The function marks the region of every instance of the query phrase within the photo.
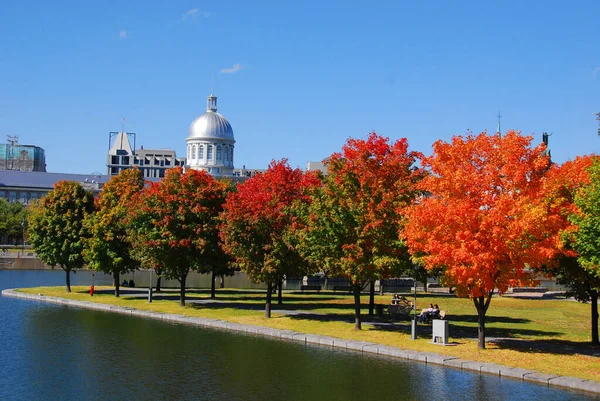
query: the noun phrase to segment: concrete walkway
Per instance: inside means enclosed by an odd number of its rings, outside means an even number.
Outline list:
[[[2,290],[2,296],[14,297],[82,308],[91,309],[162,320],[171,322],[253,334],[268,337],[355,351],[428,363],[483,373],[525,381],[535,382],[551,386],[557,386],[600,394],[600,382],[564,376],[551,375],[519,368],[512,368],[491,363],[472,361],[434,353],[413,351],[374,343],[349,340],[333,337],[302,333],[288,330],[282,330],[252,325],[235,323],[219,320],[140,310],[84,301],[80,301],[48,296],[22,293],[11,289]]]

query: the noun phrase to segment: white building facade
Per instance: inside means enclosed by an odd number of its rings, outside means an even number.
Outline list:
[[[234,147],[235,141],[232,127],[225,117],[217,112],[217,97],[211,94],[207,99],[207,108],[206,112],[195,119],[190,125],[187,140],[187,164],[190,168],[198,170],[203,170],[216,177],[220,177],[233,176],[234,164]]]

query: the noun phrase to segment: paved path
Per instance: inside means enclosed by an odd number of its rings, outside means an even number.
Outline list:
[[[41,294],[29,294],[9,289],[1,291],[3,296],[15,297],[70,306],[156,319],[172,322],[247,333],[274,338],[343,349],[440,365],[526,381],[535,382],[552,386],[558,386],[600,394],[600,382],[564,376],[546,374],[521,368],[512,368],[491,363],[464,360],[456,357],[427,352],[421,352],[368,342],[349,340],[333,337],[302,333],[289,330],[283,330],[245,324],[241,324],[218,320],[163,313],[116,306],[85,301],[79,301],[55,297],[45,296]]]

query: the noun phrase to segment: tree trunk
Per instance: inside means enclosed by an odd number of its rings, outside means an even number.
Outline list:
[[[423,283],[424,285],[424,292],[427,292],[427,279],[425,279]]]
[[[157,273],[156,289],[155,292],[161,292],[161,282],[162,276]]]
[[[216,281],[216,276],[214,271],[213,270],[211,277],[211,293],[210,298],[216,298],[216,287],[215,289]]]
[[[599,317],[598,310],[598,291],[592,291],[590,295],[591,295],[591,315],[592,331],[591,329],[592,337],[592,344],[596,345],[600,345],[599,341],[598,324]]]
[[[493,291],[489,293],[487,299],[483,296],[478,297],[473,299],[476,308],[478,313],[478,349],[485,349],[485,316],[490,303]]]
[[[362,286],[360,283],[356,283],[355,285],[354,283],[354,292],[355,314],[355,330],[361,330],[361,305],[360,296],[362,288]]]
[[[271,302],[273,286],[272,286],[271,282],[267,282],[267,293],[265,309],[265,317],[270,319],[271,315]]]
[[[115,284],[115,297],[120,297],[120,276],[119,272],[113,272],[113,280]]]
[[[180,282],[180,306],[184,307],[185,305],[186,284],[186,282],[187,274],[183,275],[182,275],[179,280]]]
[[[278,283],[278,305],[282,305],[283,304],[282,299],[282,286],[283,282],[281,279]]]
[[[70,275],[70,270],[71,269],[63,268],[65,270],[66,274],[66,292],[70,293],[71,292]]]
[[[375,293],[375,283],[372,279],[372,281],[370,281],[369,296],[369,314],[370,316],[374,315],[374,307],[375,303],[374,299]]]

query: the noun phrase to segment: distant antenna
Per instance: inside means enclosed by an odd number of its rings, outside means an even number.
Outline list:
[[[212,71],[211,86],[211,97],[214,93],[214,64],[212,67]]]
[[[19,137],[15,135],[7,135],[7,141],[10,145],[14,146],[18,145],[18,139]]]
[[[14,135],[7,135],[7,140],[8,144],[7,149],[7,154],[6,167],[9,171],[14,169],[14,151],[15,146],[18,146],[18,136]]]
[[[124,116],[123,118],[122,116],[122,131],[120,132],[125,132],[124,126],[126,121]]]
[[[499,110],[498,114],[497,119],[498,117],[498,124],[497,133],[501,134],[500,135],[500,137],[502,133],[501,128],[501,119],[502,117]]]

